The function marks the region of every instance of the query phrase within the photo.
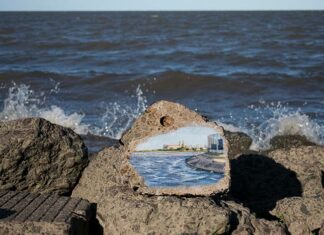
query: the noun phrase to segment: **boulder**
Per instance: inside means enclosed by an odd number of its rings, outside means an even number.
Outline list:
[[[295,135],[286,135],[284,136],[277,136],[273,137],[270,141],[271,149],[278,149],[295,147],[306,146],[315,146],[316,144],[308,140],[305,136]]]
[[[296,173],[296,175],[302,187],[302,197],[311,197],[320,195],[323,191],[323,184],[322,184],[324,168],[324,146],[301,146],[299,147],[295,147],[288,149],[280,149],[269,152],[268,156],[272,159],[277,163],[282,165],[287,168]]]
[[[277,163],[286,167],[295,172],[298,180],[300,181],[302,194],[298,197],[285,198],[277,201],[276,206],[271,212],[275,216],[282,219],[288,227],[291,234],[309,234],[314,232],[320,230],[324,222],[324,198],[323,183],[324,161],[324,146],[301,146],[299,147],[294,147],[287,149],[281,149],[275,150],[269,153],[269,157],[273,158]]]
[[[276,202],[287,197],[301,196],[302,194],[301,184],[298,179],[295,172],[272,159],[265,155],[257,154],[244,154],[230,161],[231,167],[231,184],[229,194],[233,199],[247,207],[260,218],[273,219],[271,214],[269,212],[276,207]]]
[[[239,204],[232,201],[223,201],[219,203],[224,207],[222,208],[228,208],[232,212],[230,233],[234,235],[261,235],[265,234],[274,235],[285,235],[289,233],[287,233],[285,225],[281,222],[274,220],[268,220],[256,218],[256,216],[250,213],[249,209]]]
[[[229,159],[233,159],[246,152],[249,151],[250,147],[252,143],[252,139],[246,134],[242,132],[232,132],[224,130],[224,134],[226,139],[228,140],[229,146],[229,151],[228,153]]]
[[[126,159],[123,166],[120,168],[125,168],[132,177],[131,181],[137,180],[137,182],[141,181],[142,183],[135,186],[139,188],[139,191],[146,194],[163,195],[171,194],[184,195],[210,195],[219,192],[226,191],[230,185],[228,152],[228,143],[224,135],[223,128],[219,126],[215,123],[206,121],[206,119],[197,113],[188,109],[182,105],[166,101],[159,101],[148,108],[134,123],[130,130],[129,130],[121,137],[121,142],[124,146],[121,150],[119,157]],[[170,132],[183,127],[191,126],[192,125],[197,125],[214,129],[224,138],[224,177],[217,183],[218,184],[198,187],[187,187],[183,188],[179,187],[175,189],[171,188],[163,188],[155,189],[146,187],[143,181],[129,162],[128,157],[129,159],[131,153],[135,150],[136,146],[151,137]],[[123,170],[122,172],[127,172]]]
[[[0,190],[12,190],[38,192],[42,193],[53,192],[62,195],[66,195],[71,193],[79,178],[83,170],[88,165],[87,149],[79,135],[75,133],[70,129],[59,126],[40,118],[29,118],[19,120],[4,122],[0,122]]]
[[[232,213],[229,209],[216,205],[212,198],[203,196],[219,192],[223,192],[227,190],[230,184],[228,160],[226,157],[225,177],[220,183],[209,187],[179,188],[165,190],[147,187],[143,179],[132,166],[129,160],[131,154],[137,145],[147,138],[193,124],[213,128],[223,135],[223,130],[215,124],[207,122],[203,117],[181,105],[165,101],[161,101],[152,105],[134,123],[131,129],[122,136],[120,146],[108,148],[95,155],[89,165],[84,171],[80,180],[71,196],[84,198],[97,203],[97,217],[104,230],[104,234],[223,234],[230,230],[230,220]],[[224,147],[227,151],[228,145],[225,139]]]
[[[230,218],[231,212],[216,205],[211,198],[203,197],[190,197],[147,195],[139,192],[139,188],[143,186],[143,181],[131,167],[126,157],[122,157],[123,149],[113,148],[107,148],[96,155],[85,170],[79,183],[72,193],[72,197],[81,197],[97,203],[97,217],[103,229],[105,234],[214,234],[223,234],[229,230]]]

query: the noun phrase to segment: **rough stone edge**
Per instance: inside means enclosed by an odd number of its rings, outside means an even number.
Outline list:
[[[14,221],[8,222],[1,222],[0,220],[0,233],[3,234],[11,235],[22,234],[38,234],[59,235],[66,235],[73,234],[72,228],[71,224],[63,223],[58,223],[39,221],[40,222],[33,221],[29,221],[21,223],[19,222]]]
[[[137,118],[132,127],[121,136],[121,141],[124,145],[124,149],[127,150],[126,157],[130,160],[130,155],[135,149],[137,145],[141,143],[154,136],[167,133],[185,127],[197,125],[198,126],[202,126],[216,130],[222,137],[224,141],[224,145],[226,150],[225,166],[224,173],[224,177],[219,181],[215,184],[203,186],[181,187],[171,187],[155,188],[149,187],[144,184],[144,179],[138,173],[134,168],[128,160],[129,167],[133,172],[134,175],[138,178],[137,182],[143,182],[143,183],[138,190],[139,193],[149,195],[166,195],[189,196],[191,195],[196,196],[211,196],[211,195],[227,191],[230,187],[230,172],[229,149],[230,148],[228,140],[225,136],[224,129],[216,123],[207,121],[204,117],[180,104],[163,100],[157,102],[153,104],[141,115]],[[176,106],[181,109],[183,109],[187,112],[191,113],[197,120],[190,122],[185,121],[178,123],[176,127],[172,125],[161,130],[153,132],[138,139],[133,140],[130,138],[134,130],[140,123],[141,118],[145,116],[145,115],[158,107],[165,105],[171,105]],[[168,115],[166,112],[161,118]],[[164,114],[163,110],[161,113]]]

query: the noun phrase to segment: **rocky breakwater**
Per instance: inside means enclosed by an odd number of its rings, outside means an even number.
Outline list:
[[[87,149],[79,135],[75,133],[70,129],[59,126],[40,118],[29,118],[19,120],[4,122],[0,122],[0,190],[12,190],[45,193],[52,192],[61,195],[69,195],[79,179],[83,170],[88,163]]]
[[[121,146],[108,148],[98,153],[93,159],[83,173],[79,182],[71,196],[84,198],[97,203],[97,218],[102,226],[105,234],[227,234],[231,233],[240,234],[286,234],[284,224],[277,221],[269,221],[256,217],[250,213],[249,209],[244,207],[232,200],[225,200],[222,195],[226,195],[231,187],[230,169],[228,159],[225,157],[225,166],[224,177],[219,183],[207,188],[202,187],[190,188],[184,188],[178,187],[174,189],[149,188],[145,184],[144,180],[133,167],[130,162],[130,157],[137,144],[142,142],[152,136],[165,133],[188,125],[197,124],[217,129],[224,137],[222,128],[213,123],[208,123],[203,117],[179,104],[164,101],[160,101],[149,107],[144,114],[137,119],[130,130],[125,133],[120,141]],[[225,137],[225,150],[228,151],[228,143]]]

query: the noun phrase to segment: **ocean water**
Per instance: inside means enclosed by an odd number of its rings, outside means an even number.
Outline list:
[[[188,166],[186,163],[186,159],[190,158],[190,156],[131,156],[131,163],[139,173],[144,179],[147,186],[152,187],[167,187],[190,186],[197,186],[214,184],[218,182],[222,177],[223,179],[223,174],[216,173],[203,170],[199,170]]]
[[[95,151],[109,144],[109,138],[117,139],[145,109],[150,104],[161,99],[179,102],[207,116],[230,130],[238,130],[248,133],[253,139],[253,149],[268,149],[270,139],[277,134],[303,134],[311,141],[324,144],[324,11],[309,12],[61,12],[0,13],[0,120],[10,120],[24,117],[37,116],[43,117],[55,123],[70,127],[86,138],[91,151]]]

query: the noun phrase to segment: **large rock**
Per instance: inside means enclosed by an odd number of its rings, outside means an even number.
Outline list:
[[[234,200],[241,203],[248,208],[259,217],[270,219],[273,217],[269,212],[276,207],[276,202],[287,197],[301,196],[302,193],[301,184],[298,179],[295,172],[286,167],[265,155],[257,154],[244,154],[230,161],[231,167],[231,184],[229,194]]]
[[[225,191],[229,188],[230,182],[228,152],[228,143],[224,135],[223,128],[212,122],[208,122],[205,118],[195,112],[188,109],[180,104],[165,101],[161,101],[154,104],[147,109],[144,114],[139,117],[134,123],[131,129],[129,130],[122,136],[121,141],[124,145],[118,158],[126,159],[120,167],[120,169],[128,169],[119,171],[125,175],[131,174],[130,182],[133,181],[142,182],[141,184],[133,185],[131,183],[131,187],[138,187],[140,191],[147,194],[162,195],[170,194],[185,195],[210,195],[217,192]],[[175,189],[169,188],[162,188],[154,189],[145,186],[143,181],[129,162],[128,159],[131,153],[135,150],[136,146],[151,137],[161,134],[167,133],[183,127],[191,126],[192,125],[196,125],[213,129],[223,137],[224,141],[224,154],[225,158],[224,177],[217,183],[218,184],[198,187],[187,187],[183,188],[179,187]]]
[[[228,153],[229,159],[234,159],[244,153],[248,151],[249,151],[250,147],[252,143],[252,138],[250,137],[246,134],[242,132],[234,132],[226,131],[225,129],[224,134],[225,136],[228,141],[229,145],[229,151]]]
[[[214,234],[223,234],[229,230],[230,216],[231,212],[215,205],[211,199],[204,197],[199,197],[159,196],[145,195],[138,192],[143,183],[128,163],[128,159],[123,157],[121,149],[110,148],[102,151],[97,155],[93,159],[89,165],[85,170],[79,183],[73,192],[72,197],[81,197],[97,203],[97,217],[104,230],[104,234]]]
[[[58,194],[70,194],[77,182],[80,176],[82,171],[88,164],[87,150],[81,138],[70,129],[53,124],[43,119],[37,118],[29,118],[14,121],[0,122],[0,190],[17,190],[22,191],[27,190],[33,192],[54,192]]]
[[[324,223],[324,192],[323,188],[324,156],[324,146],[301,146],[295,148],[275,150],[269,153],[269,156],[279,164],[281,164],[296,173],[296,175],[301,185],[302,194],[298,197],[285,198],[276,202],[276,206],[271,213],[277,217],[280,218],[286,223],[291,234],[307,234],[320,230]]]
[[[273,235],[283,235],[287,234],[285,225],[281,222],[274,220],[269,221],[269,220],[262,219],[256,218],[256,216],[250,213],[249,209],[239,204],[232,201],[223,201],[219,203],[224,207],[222,208],[228,208],[232,212],[230,233],[234,235],[262,235],[266,234]]]
[[[228,158],[226,163],[225,176],[220,184],[211,187],[185,188],[178,187],[174,190],[152,189],[146,186],[143,180],[129,162],[129,158],[137,145],[147,138],[193,124],[201,125],[216,129],[222,135],[224,130],[213,123],[208,123],[203,117],[181,105],[165,101],[161,101],[153,105],[141,116],[136,120],[131,129],[124,134],[121,140],[122,146],[105,149],[96,155],[85,170],[77,186],[73,191],[72,196],[84,198],[97,203],[97,217],[104,229],[104,234],[222,234],[229,231],[232,212],[227,208],[218,207],[210,197],[200,197],[204,195],[209,195],[215,192],[227,191],[230,181],[229,177]],[[228,144],[225,140],[225,149]]]
[[[316,144],[308,140],[305,136],[295,135],[286,135],[284,136],[277,136],[273,137],[270,141],[271,149],[280,149],[285,148],[287,149],[292,147],[309,146],[315,146]]]
[[[133,179],[135,175],[121,173],[118,166],[126,162],[127,160],[119,157],[121,150],[116,148],[107,148],[96,155],[84,172],[82,177],[79,183],[73,192],[72,197],[81,197],[97,203],[97,217],[104,230],[104,234],[225,234],[229,233],[250,235],[255,234],[286,234],[284,225],[276,221],[267,221],[263,219],[258,219],[246,208],[234,202],[223,202],[215,201],[208,197],[167,196],[147,195],[139,193],[136,186],[142,183]],[[130,172],[127,167],[122,169],[126,172]],[[133,188],[129,187],[133,184]]]

